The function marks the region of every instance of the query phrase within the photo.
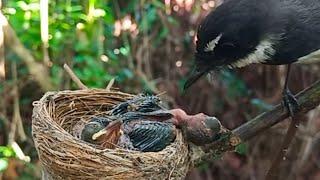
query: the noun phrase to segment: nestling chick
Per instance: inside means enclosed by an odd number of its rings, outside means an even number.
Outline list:
[[[121,147],[126,149],[142,151],[143,152],[154,152],[159,151],[163,149],[175,140],[176,134],[176,129],[174,125],[170,123],[160,122],[156,121],[157,117],[157,113],[152,114],[148,115],[136,113],[128,113],[124,116],[113,117],[112,123],[108,118],[95,118],[93,123],[92,121],[88,123],[83,131],[84,135],[82,139],[88,142],[99,145],[103,147],[112,149],[117,147]],[[151,119],[149,121],[148,117]],[[87,130],[92,129],[94,130]]]
[[[111,120],[106,118],[100,117],[93,117],[84,127],[81,133],[81,139],[87,142],[94,143],[96,143],[97,142],[93,139],[92,138],[93,135],[98,132],[105,128],[107,126],[108,126],[111,121]]]
[[[176,126],[182,129],[185,137],[186,137],[187,141],[189,141],[196,145],[201,146],[213,142],[219,138],[221,134],[224,130],[220,122],[217,118],[208,116],[202,113],[201,113],[194,115],[187,115],[183,110],[179,109],[174,109],[169,111],[173,114],[173,118],[171,120]]]

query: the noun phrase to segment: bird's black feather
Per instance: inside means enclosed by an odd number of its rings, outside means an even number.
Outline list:
[[[320,0],[230,0],[225,2],[214,10],[203,20],[198,29],[195,58],[195,65],[198,72],[207,72],[223,66],[232,67],[242,67],[252,63],[260,63],[273,65],[290,64],[299,61],[300,58],[305,56],[320,49]],[[193,83],[200,77],[196,74],[187,81],[186,88]],[[206,50],[207,45],[218,37],[220,37],[210,50]]]
[[[171,143],[175,138],[175,132],[173,124],[150,121],[132,122],[126,126],[132,126],[131,130],[128,134],[134,147],[144,152],[151,151],[157,151],[161,150]]]

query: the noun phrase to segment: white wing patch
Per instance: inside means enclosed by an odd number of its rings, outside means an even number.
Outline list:
[[[216,46],[221,38],[222,36],[222,34],[221,34],[214,39],[209,42],[206,46],[204,50],[204,52],[209,52],[213,51]]]
[[[299,60],[295,63],[303,64],[307,64],[320,62],[320,50],[316,50],[318,51],[315,51],[309,54],[298,59]]]
[[[237,61],[227,66],[230,68],[240,68],[246,66],[250,64],[256,63],[260,63],[265,62],[268,58],[269,60],[270,56],[274,55],[275,51],[272,46],[273,45],[271,41],[269,40],[263,40],[265,41],[261,41],[259,45],[257,46],[255,51],[244,58]]]

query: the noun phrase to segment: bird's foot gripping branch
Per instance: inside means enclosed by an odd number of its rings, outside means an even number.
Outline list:
[[[226,130],[220,133],[220,137],[212,142],[205,145],[201,147],[200,152],[198,147],[195,151],[194,158],[195,163],[196,163],[210,159],[209,157],[215,157],[220,155],[228,151],[234,151],[237,146],[242,142],[246,141],[252,138],[258,134],[270,128],[274,125],[288,118],[290,114],[287,109],[283,104],[277,104],[272,110],[263,113],[251,120],[235,129],[230,131]],[[312,85],[308,88],[299,93],[295,97],[300,107],[296,114],[299,115],[306,113],[311,110],[319,106],[320,102],[320,80]]]

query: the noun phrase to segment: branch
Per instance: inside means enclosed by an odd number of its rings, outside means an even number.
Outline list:
[[[287,110],[283,105],[279,104],[271,110],[260,115],[246,123],[235,129],[231,132],[244,141],[248,140],[253,137],[276,124],[284,120],[289,117]],[[300,111],[296,114],[304,114],[320,105],[320,81],[318,81],[312,85],[308,88],[299,93],[295,96],[300,106]]]
[[[4,40],[4,35],[3,28],[4,24],[2,23],[0,23],[0,82],[5,81],[5,57]],[[2,3],[1,0],[0,1],[0,9],[1,11],[1,7]]]
[[[115,78],[112,78],[109,82],[106,88],[107,91],[110,91],[115,81]]]
[[[65,70],[69,75],[71,79],[75,82],[80,89],[88,89],[80,80],[74,73],[71,69],[67,64],[63,64],[65,65],[63,66]]]
[[[233,130],[222,133],[220,138],[216,141],[202,147],[192,147],[192,151],[193,151],[191,156],[192,160],[196,165],[213,157],[219,156],[228,151],[234,151],[236,146],[240,144],[241,142],[246,141],[254,137],[258,134],[270,128],[274,125],[284,120],[289,117],[287,110],[282,104],[278,104],[271,110],[260,115],[237,128]],[[319,106],[320,102],[320,80],[312,85],[295,96],[300,106],[299,112],[297,112],[297,116],[303,114]]]
[[[22,118],[21,117],[19,103],[19,93],[17,81],[18,81],[17,72],[16,62],[12,62],[12,76],[14,81],[14,85],[12,90],[14,93],[13,112],[13,119],[11,123],[11,126],[10,131],[8,137],[8,144],[12,144],[15,140],[16,133],[17,131],[20,138],[21,141],[25,141],[27,138],[23,128]]]
[[[28,49],[26,49],[22,43],[20,41],[15,32],[9,24],[7,20],[4,15],[0,12],[0,20],[3,24],[2,29],[3,27],[4,39],[5,45],[11,49],[17,56],[21,58],[21,59],[27,66],[30,73],[35,79],[39,84],[44,91],[52,90],[53,88],[52,84],[50,82],[50,78],[48,70],[44,65],[37,62],[36,61]]]

